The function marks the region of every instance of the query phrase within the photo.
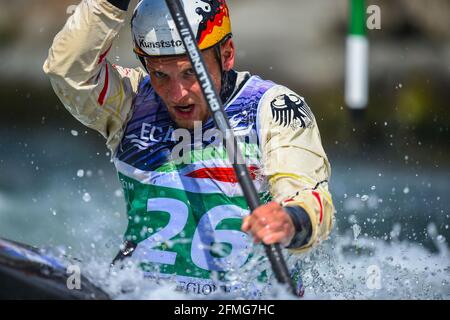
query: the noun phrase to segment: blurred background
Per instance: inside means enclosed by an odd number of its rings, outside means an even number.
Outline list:
[[[406,252],[405,245],[424,261],[439,257],[433,266],[425,265],[418,271],[411,265],[406,277],[411,290],[396,296],[410,297],[432,284],[424,297],[450,298],[448,245],[450,216],[449,182],[450,178],[450,111],[450,0],[415,0],[367,1],[366,5],[375,4],[381,8],[381,30],[368,30],[369,50],[369,103],[364,112],[355,116],[346,106],[344,98],[345,66],[345,43],[348,29],[349,3],[345,0],[228,0],[237,51],[237,70],[246,70],[290,87],[305,98],[314,113],[319,124],[323,144],[332,165],[331,189],[336,207],[336,223],[328,255],[339,249],[340,257],[353,257],[354,266],[359,256],[379,260],[361,264],[363,276],[369,263],[380,265],[382,270],[394,270],[397,265],[389,265],[389,257],[379,256],[389,246],[403,261],[414,258]],[[42,70],[52,39],[61,28],[79,1],[67,0],[0,0],[0,236],[38,246],[56,247],[75,256],[99,256],[110,259],[115,255],[127,223],[125,205],[115,171],[102,137],[76,121],[58,100]],[[132,0],[126,25],[113,45],[108,57],[111,62],[130,67],[140,66],[132,51],[129,23],[131,13],[137,2]],[[423,280],[425,272],[434,272],[437,277],[415,287],[411,284],[412,275]],[[325,281],[332,281],[323,274],[310,279],[312,284],[318,277]],[[357,271],[350,268],[343,271],[345,278]]]

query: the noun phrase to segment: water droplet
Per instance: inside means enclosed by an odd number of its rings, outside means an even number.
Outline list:
[[[353,232],[354,236],[354,240],[358,240],[357,239],[361,231],[361,227],[359,225],[355,224],[352,227]]]
[[[364,195],[361,197],[361,201],[365,202],[366,201],[370,198],[369,197],[368,195]]]
[[[409,187],[405,187],[403,190],[404,195],[405,194],[408,194],[410,190]]]
[[[88,202],[92,199],[91,198],[90,194],[86,192],[87,193],[84,193],[82,197],[83,201]]]
[[[84,170],[80,169],[77,171],[77,177],[81,177],[80,178],[84,176]]]
[[[374,190],[376,190],[376,186],[374,185],[372,186],[371,187],[372,192]]]
[[[71,130],[71,134],[74,136],[78,136],[78,131],[74,130]]]

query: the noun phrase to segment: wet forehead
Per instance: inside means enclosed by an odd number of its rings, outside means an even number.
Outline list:
[[[187,56],[182,56],[180,57],[157,57],[145,58],[146,63],[149,68],[156,69],[176,68],[186,66],[190,66],[190,62]]]
[[[182,56],[164,57],[149,57],[145,58],[146,63],[148,67],[154,69],[169,68],[173,67],[178,68],[183,68],[190,67],[191,65],[190,61],[187,55]],[[211,48],[206,50],[202,51],[202,54],[207,64],[214,56],[213,50]]]

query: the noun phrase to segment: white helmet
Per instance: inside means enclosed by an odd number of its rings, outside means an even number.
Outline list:
[[[169,10],[164,0],[141,0],[135,9],[131,21],[131,27],[134,46],[134,52],[141,58],[155,56],[163,56],[182,55],[186,53],[185,49]],[[181,0],[189,22],[201,50],[207,49],[220,43],[231,35],[231,26],[228,9],[225,0]]]

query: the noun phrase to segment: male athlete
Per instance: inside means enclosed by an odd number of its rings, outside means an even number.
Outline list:
[[[262,263],[260,243],[270,244],[279,243],[292,255],[307,251],[327,237],[332,228],[334,209],[328,189],[330,166],[322,146],[317,122],[304,99],[290,89],[246,72],[233,70],[236,54],[232,36],[229,10],[224,0],[183,0],[183,5],[216,88],[223,102],[225,111],[243,154],[256,188],[264,203],[251,214],[226,153],[230,150],[216,130],[189,59],[164,0],[143,0],[137,6],[132,16],[131,27],[134,51],[144,67],[130,69],[111,64],[106,58],[115,38],[123,26],[129,0],[83,0],[55,38],[44,66],[56,93],[64,105],[79,121],[103,135],[110,150],[124,191],[129,220],[123,247],[115,261],[127,257],[137,262],[149,276],[172,277],[186,291],[207,294],[220,288],[229,291],[240,286],[235,281],[263,275],[267,270],[259,270]]]

